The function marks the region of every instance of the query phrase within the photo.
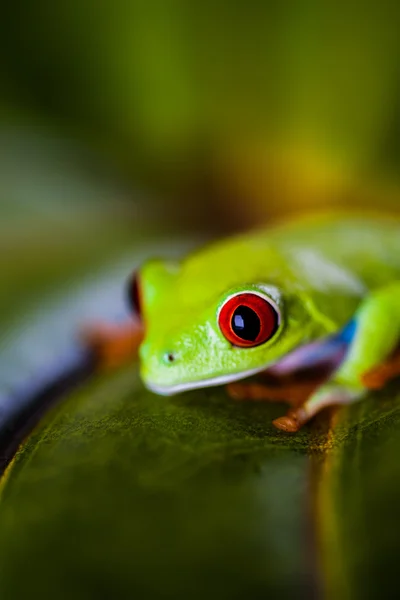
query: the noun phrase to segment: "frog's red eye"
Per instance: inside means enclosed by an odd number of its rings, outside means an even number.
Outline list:
[[[128,299],[130,306],[136,315],[140,318],[142,317],[142,303],[141,296],[140,281],[139,272],[135,272],[131,278],[128,284]]]
[[[246,347],[251,347],[259,345],[270,339],[277,331],[279,324],[279,314],[275,306],[263,296],[256,293],[248,292],[243,292],[229,298],[225,303],[220,310],[218,318],[219,326],[225,338],[235,346]]]

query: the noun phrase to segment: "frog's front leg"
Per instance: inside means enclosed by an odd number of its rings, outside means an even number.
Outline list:
[[[328,406],[352,403],[363,398],[368,390],[368,379],[366,375],[378,369],[396,349],[400,338],[400,282],[395,282],[371,293],[361,304],[355,316],[355,325],[354,335],[345,358],[326,383],[322,384],[302,405],[289,411],[287,415],[274,421],[274,425],[278,428],[286,431],[295,432],[303,425],[324,408]],[[392,369],[392,375],[396,374]]]
[[[102,369],[115,368],[120,366],[136,357],[137,351],[144,335],[144,330],[141,321],[137,318],[132,318],[125,322],[117,324],[106,323],[104,322],[93,323],[81,329],[80,333],[80,337],[84,345],[89,348],[95,358],[96,364],[98,369]]]

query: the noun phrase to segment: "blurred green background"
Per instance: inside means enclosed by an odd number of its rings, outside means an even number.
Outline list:
[[[86,153],[85,171],[104,172],[122,184],[134,204],[141,204],[134,192],[138,187],[146,192],[145,204],[155,206],[151,219],[217,230],[239,228],[268,219],[272,215],[305,208],[341,204],[398,208],[399,132],[400,11],[396,2],[388,0],[373,3],[311,0],[265,3],[259,1],[218,3],[207,0],[194,4],[184,0],[84,1],[17,0],[3,5],[0,26],[0,120],[1,130],[56,138],[68,145],[73,141],[72,154]]]

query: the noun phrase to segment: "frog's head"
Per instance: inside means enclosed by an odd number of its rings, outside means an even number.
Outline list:
[[[145,338],[140,349],[141,375],[147,387],[158,393],[168,395],[195,388],[226,383],[257,373],[276,361],[306,338],[310,329],[307,325],[308,313],[298,295],[277,284],[278,274],[285,280],[279,266],[272,264],[270,280],[265,278],[265,251],[263,261],[243,243],[241,249],[236,242],[234,255],[222,247],[196,254],[181,263],[171,263],[154,260],[147,263],[140,269],[135,280],[135,304],[140,303],[140,311],[145,327]]]

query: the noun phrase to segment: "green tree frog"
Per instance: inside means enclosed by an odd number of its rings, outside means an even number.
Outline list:
[[[288,413],[273,422],[281,430],[295,432],[327,405],[352,403],[363,398],[370,387],[379,387],[400,370],[400,362],[396,353],[400,337],[400,223],[393,217],[322,215],[306,217],[214,243],[178,262],[149,261],[135,274],[130,285],[130,296],[136,317],[128,329],[102,328],[90,331],[87,338],[105,363],[118,362],[139,344],[140,373],[145,385],[156,394],[170,395],[198,388],[227,384],[236,398],[277,399],[292,400],[262,383],[237,384],[233,383],[256,375],[279,381],[303,371],[311,374],[325,364],[324,376],[305,399],[293,401]]]

